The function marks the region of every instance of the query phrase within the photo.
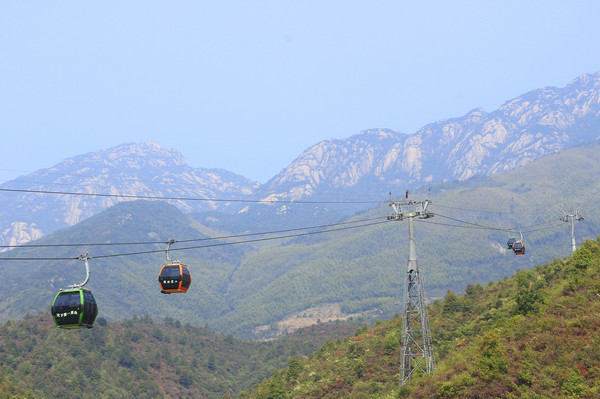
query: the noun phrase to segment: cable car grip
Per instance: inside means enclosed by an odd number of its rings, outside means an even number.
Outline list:
[[[83,287],[89,280],[90,274],[91,272],[89,267],[89,263],[88,261],[92,258],[88,256],[88,253],[83,254],[85,255],[80,255],[77,260],[81,260],[85,262],[86,274],[85,280],[83,282],[69,285],[69,288],[74,289],[79,289]]]
[[[169,254],[170,249],[171,245],[175,243],[175,241],[174,239],[170,239],[167,243],[167,248],[165,251],[167,261],[171,264],[174,264],[179,262],[180,261],[170,259]]]

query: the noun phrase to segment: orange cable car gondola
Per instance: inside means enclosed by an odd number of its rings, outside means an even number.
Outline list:
[[[176,241],[171,240],[167,243],[168,247],[166,253],[168,264],[163,265],[159,273],[158,279],[161,289],[161,293],[165,294],[178,293],[186,293],[191,283],[191,275],[187,266],[177,261],[171,260],[169,257],[170,246]]]
[[[509,238],[509,239],[507,243],[509,247],[509,249],[512,249],[515,255],[521,255],[525,254],[525,247],[523,243],[523,237],[522,232],[519,232],[520,238],[521,239],[517,239],[513,237]]]
[[[165,294],[178,293],[186,293],[191,283],[191,275],[186,265],[179,263],[172,263],[170,264],[165,264],[161,269],[158,278],[159,283],[161,287],[161,292]]]
[[[525,254],[525,248],[524,244],[521,241],[517,241],[513,243],[512,248],[513,251],[515,255],[521,255]]]

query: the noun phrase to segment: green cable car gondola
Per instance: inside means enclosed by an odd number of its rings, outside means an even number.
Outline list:
[[[98,312],[98,308],[95,299],[90,290],[82,288],[88,281],[90,273],[87,254],[79,256],[79,260],[85,261],[86,271],[86,279],[81,283],[70,285],[68,289],[61,289],[54,299],[52,304],[51,311],[52,316],[55,323],[58,327],[66,329],[85,328],[92,328]]]
[[[55,323],[58,327],[67,329],[78,328],[92,328],[98,312],[96,301],[90,290],[81,288],[76,289],[62,290],[55,297],[51,308],[51,312]]]

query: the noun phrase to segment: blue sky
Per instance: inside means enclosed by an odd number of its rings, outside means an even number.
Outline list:
[[[599,1],[493,1],[354,1],[350,0],[256,1],[59,1],[0,1],[0,184],[28,172],[52,166],[63,159],[129,142],[152,142],[181,151],[191,167],[223,168],[264,183],[288,165],[305,150],[321,140],[346,138],[369,128],[391,128],[411,134],[429,122],[462,115],[479,106],[491,112],[506,101],[534,89],[547,86],[563,86],[582,73],[600,71]]]

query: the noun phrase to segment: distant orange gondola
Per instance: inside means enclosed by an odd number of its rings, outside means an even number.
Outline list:
[[[525,254],[525,248],[524,244],[521,241],[517,241],[513,243],[512,248],[513,251],[515,255],[521,255]]]
[[[186,293],[191,283],[191,275],[186,265],[179,263],[165,264],[161,269],[158,278],[159,283],[161,287],[161,292],[165,294],[178,293]]]

